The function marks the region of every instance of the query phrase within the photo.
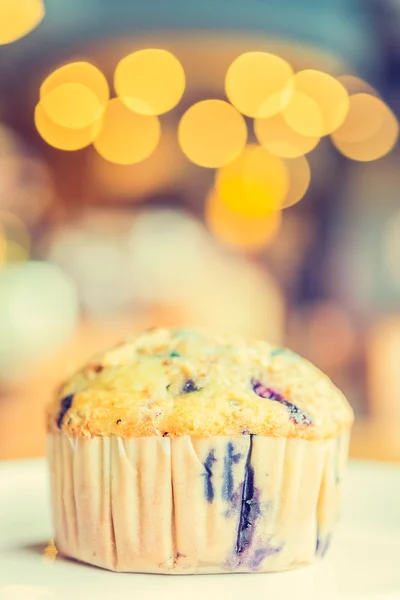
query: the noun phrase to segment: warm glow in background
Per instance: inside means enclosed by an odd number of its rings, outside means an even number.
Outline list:
[[[118,341],[124,335],[152,325],[203,325],[271,340],[293,348],[325,370],[350,399],[357,416],[351,455],[400,461],[400,210],[398,192],[399,83],[392,50],[369,64],[371,79],[348,59],[306,41],[277,35],[270,39],[248,31],[239,36],[199,31],[99,33],[78,43],[72,39],[57,46],[51,35],[51,15],[40,0],[13,1],[0,0],[0,52],[4,51],[0,101],[0,459],[44,454],[44,409],[58,383],[91,354]]]

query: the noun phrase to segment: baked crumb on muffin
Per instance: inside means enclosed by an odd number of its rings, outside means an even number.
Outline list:
[[[70,436],[117,436],[123,438],[157,436],[174,438],[188,435],[194,437],[256,435],[314,440],[331,438],[350,428],[353,421],[353,412],[344,396],[326,375],[308,361],[291,351],[274,346],[264,341],[248,341],[236,336],[211,334],[200,330],[153,328],[136,337],[129,338],[118,346],[94,357],[65,384],[48,411],[48,428],[50,432],[61,431]]]

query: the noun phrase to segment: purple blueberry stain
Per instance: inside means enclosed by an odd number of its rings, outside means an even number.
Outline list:
[[[270,538],[260,539],[257,533],[257,524],[262,514],[266,518],[273,505],[269,502],[261,503],[261,494],[255,483],[255,472],[252,464],[253,444],[254,435],[250,434],[249,448],[246,456],[238,453],[232,443],[227,444],[224,460],[224,481],[222,491],[223,498],[227,500],[229,508],[225,515],[226,518],[237,517],[237,532],[232,551],[227,560],[228,569],[236,569],[243,565],[247,566],[252,571],[258,571],[265,558],[278,554],[283,548],[283,544],[273,544]],[[234,481],[230,479],[230,471],[233,465],[245,459],[243,482],[234,490]]]
[[[251,460],[253,445],[253,435],[250,435],[250,442],[249,449],[246,461],[241,501],[239,521],[235,547],[236,555],[241,555],[251,545],[256,521],[260,514],[260,510],[258,498],[258,492],[254,484],[254,469],[251,464]]]
[[[283,549],[283,545],[277,546],[272,545],[268,540],[267,546],[260,548],[256,549],[248,560],[247,563],[252,570],[257,571],[261,565],[265,558],[275,555],[279,554]]]
[[[204,489],[205,495],[207,502],[212,503],[214,499],[214,489],[212,480],[213,474],[213,465],[217,460],[215,457],[215,450],[210,450],[203,464],[205,471],[203,474],[204,476]]]
[[[184,384],[181,392],[185,394],[197,391],[199,391],[195,383],[192,379],[188,379]]]
[[[71,407],[73,401],[74,395],[75,394],[71,394],[66,396],[61,400],[60,406],[60,410],[57,416],[57,426],[60,430],[61,429],[63,422],[63,420],[66,414]]]
[[[252,388],[255,393],[262,398],[278,402],[286,407],[289,412],[289,419],[298,425],[307,426],[312,425],[312,419],[300,409],[292,403],[288,401],[279,393],[271,388],[267,387],[258,380],[252,379],[251,382]]]
[[[318,535],[317,537],[316,544],[316,550],[315,552],[316,556],[324,557],[329,548],[331,540],[331,535],[329,534],[323,538]]]
[[[229,501],[232,501],[234,493],[234,483],[233,470],[232,468],[234,464],[238,464],[242,457],[241,453],[235,453],[235,448],[233,443],[229,442],[227,445],[227,452],[224,458],[224,470],[223,479],[222,494],[222,498]]]

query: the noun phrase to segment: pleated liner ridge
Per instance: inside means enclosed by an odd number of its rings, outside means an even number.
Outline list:
[[[347,459],[349,434],[345,433],[334,439],[319,441],[252,436],[197,438],[185,437],[175,439],[154,437],[133,439],[69,437],[61,433],[48,435],[48,449],[56,546],[62,554],[110,570],[132,572],[185,573],[252,572],[280,571],[311,562],[326,552],[339,511],[343,476]]]

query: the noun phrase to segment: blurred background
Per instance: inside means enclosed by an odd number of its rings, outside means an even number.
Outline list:
[[[400,111],[400,2],[396,0],[281,0],[276,4],[255,0],[205,0],[189,3],[160,0],[0,0],[0,459],[44,455],[44,408],[60,381],[91,354],[144,327],[156,325],[204,325],[266,339],[289,346],[324,369],[352,402],[357,418],[351,449],[352,457],[400,461],[400,228],[398,118]]]

